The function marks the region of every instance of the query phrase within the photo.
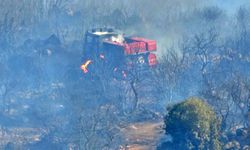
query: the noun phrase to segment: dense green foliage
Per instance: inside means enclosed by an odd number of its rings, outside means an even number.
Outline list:
[[[166,133],[171,135],[173,139],[172,144],[179,149],[197,149],[201,150],[206,149],[213,150],[217,150],[221,149],[219,139],[219,135],[218,130],[219,124],[216,118],[214,111],[205,103],[201,100],[197,98],[191,98],[185,101],[168,108],[168,113],[165,118]]]

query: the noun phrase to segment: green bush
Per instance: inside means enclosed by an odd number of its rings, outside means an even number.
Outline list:
[[[172,142],[172,146],[179,149],[186,149],[205,150],[203,149],[210,150],[220,150],[221,148],[219,140],[219,123],[213,110],[209,106],[208,104],[197,98],[191,98],[187,100],[178,104],[172,106],[168,108],[168,113],[165,118],[165,126],[166,134],[170,134],[173,138]]]

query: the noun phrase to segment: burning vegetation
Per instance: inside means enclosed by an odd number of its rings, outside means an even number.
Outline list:
[[[157,130],[151,126],[151,122],[162,122],[164,115],[168,114],[166,122],[177,121],[175,116],[171,116],[166,109],[166,105],[176,103],[180,100],[184,100],[191,96],[201,97],[207,104],[211,105],[221,123],[218,135],[223,149],[250,149],[250,68],[250,12],[249,6],[242,4],[238,11],[229,6],[231,2],[222,1],[230,12],[219,6],[206,5],[212,0],[205,1],[195,0],[161,0],[156,2],[151,0],[130,0],[122,1],[108,0],[102,3],[98,0],[46,0],[38,1],[2,0],[0,27],[0,127],[1,142],[0,149],[82,149],[86,150],[105,149],[140,149],[143,144],[143,149],[153,149],[165,139],[158,141],[159,132],[163,133],[161,124]],[[202,113],[197,113],[197,117],[188,116],[194,107],[180,109],[182,113],[178,118],[187,117],[186,121],[174,124],[174,128],[181,129],[193,124],[195,132],[191,134],[191,130],[174,132],[173,127],[170,135],[180,134],[171,141],[163,141],[169,143],[176,150],[176,143],[185,139],[179,146],[187,146],[191,149],[197,148],[197,141],[206,141],[207,136],[199,136],[206,132],[209,137],[217,126],[205,123],[207,128],[201,125],[203,117],[199,117]],[[153,39],[147,39],[135,36],[128,36],[113,29],[107,28],[88,30],[83,38],[83,33],[89,28],[98,26],[110,26],[121,29],[132,35],[142,35]],[[242,0],[233,2],[239,6]],[[151,144],[154,148],[144,148]],[[209,141],[217,138],[211,137]],[[221,1],[216,4],[222,5]],[[150,121],[150,125],[145,124]]]
[[[91,60],[87,60],[84,64],[81,65],[81,70],[82,68],[83,73],[86,73],[84,74],[88,73],[88,66],[93,62]]]

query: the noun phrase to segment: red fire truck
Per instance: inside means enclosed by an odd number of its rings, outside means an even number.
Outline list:
[[[116,67],[120,67],[128,69],[128,68],[132,68],[136,67],[141,68],[146,68],[151,67],[156,65],[157,63],[156,55],[153,53],[157,50],[156,41],[140,37],[130,37],[124,36],[124,34],[120,32],[110,28],[94,28],[96,29],[89,30],[85,33],[84,50],[84,58],[87,63],[82,65],[84,72],[87,72],[86,67],[93,62],[97,61],[100,59],[105,59],[107,63],[115,69]]]

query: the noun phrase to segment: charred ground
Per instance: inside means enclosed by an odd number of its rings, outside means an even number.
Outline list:
[[[242,1],[238,1],[237,5],[242,7],[236,8],[224,3],[211,1],[203,2],[196,0],[183,1],[179,0],[158,0],[153,2],[149,0],[136,0],[120,1],[106,0],[102,3],[98,0],[75,1],[61,0],[35,1],[1,0],[0,21],[0,104],[1,148],[11,149],[91,149],[116,149],[132,144],[146,144],[134,141],[138,138],[142,141],[147,140],[137,137],[148,135],[158,140],[154,133],[145,133],[140,130],[157,131],[153,123],[162,121],[166,112],[165,107],[191,96],[200,96],[211,106],[222,123],[221,130],[222,142],[237,146],[245,145],[249,139],[236,133],[246,134],[249,121],[247,115],[249,107],[249,64],[250,60],[249,51],[249,16],[248,5]],[[83,53],[84,33],[89,29],[95,27],[109,27],[109,26],[119,29],[130,35],[141,36],[157,40],[159,52],[157,56],[160,63],[153,69],[146,73],[140,73],[136,69],[131,71],[128,79],[116,79],[103,67],[98,67],[86,75],[81,70]],[[127,143],[127,138],[132,139]]]

